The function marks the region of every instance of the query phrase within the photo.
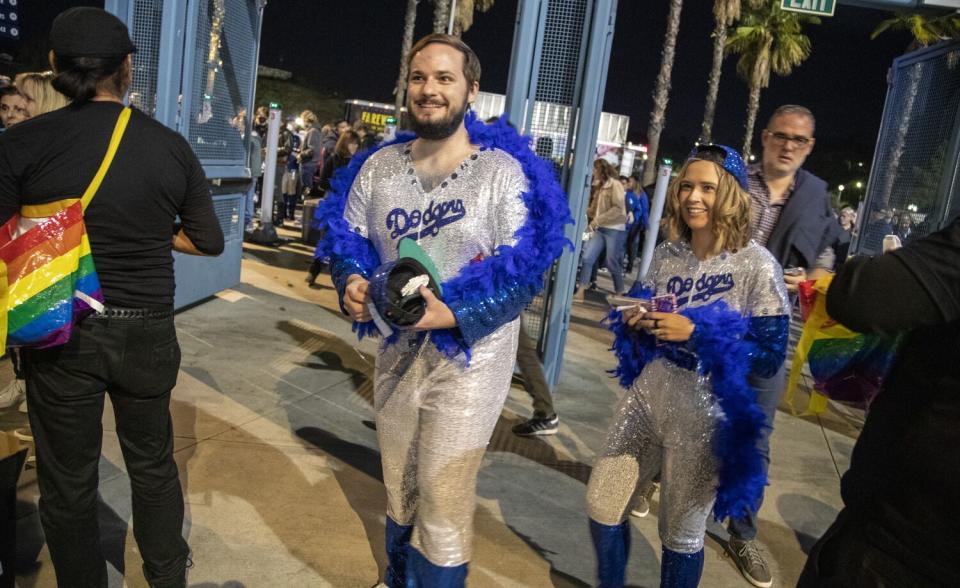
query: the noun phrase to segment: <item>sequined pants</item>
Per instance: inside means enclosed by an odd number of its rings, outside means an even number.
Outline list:
[[[387,498],[387,516],[400,525],[414,525],[411,544],[432,563],[439,566],[456,566],[470,561],[476,480],[483,456],[509,391],[517,345],[519,321],[512,321],[474,345],[470,365],[466,367],[462,356],[453,361],[441,354],[429,340],[419,345],[406,334],[394,345],[382,347],[377,361],[374,390],[377,427]]]
[[[602,452],[593,468],[587,491],[588,510],[591,519],[605,525],[617,525],[624,521],[635,493],[642,490],[659,471],[661,475],[659,533],[663,545],[672,551],[689,554],[702,550],[707,519],[715,499],[717,480],[717,463],[712,448],[712,437],[720,410],[712,394],[708,379],[660,358],[648,364],[619,404]]]

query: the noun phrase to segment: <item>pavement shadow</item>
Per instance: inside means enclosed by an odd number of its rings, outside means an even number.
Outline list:
[[[811,497],[797,494],[784,494],[777,499],[777,509],[784,520],[793,532],[804,554],[809,555],[813,546],[834,521],[839,513],[837,509],[821,501]]]
[[[301,427],[295,431],[297,436],[318,449],[328,454],[369,478],[359,488],[354,473],[339,469],[334,470],[334,475],[353,511],[360,517],[371,551],[378,565],[378,577],[383,578],[388,564],[385,549],[385,534],[384,507],[386,499],[380,455],[377,451],[366,446],[346,441],[327,431],[316,427]],[[370,490],[373,486],[370,481],[377,481],[375,493],[376,501],[371,500]],[[371,508],[371,504],[380,504],[379,508],[375,507]]]
[[[342,540],[333,533],[322,533],[317,530],[335,528],[334,520],[324,520],[327,509],[321,505],[303,504],[312,497],[319,501],[326,490],[322,490],[323,482],[310,481],[301,467],[286,453],[242,429],[204,412],[205,427],[230,429],[230,439],[222,444],[193,445],[176,453],[182,481],[191,498],[187,503],[187,525],[192,521],[191,508],[210,507],[217,499],[216,494],[236,497],[254,509],[262,522],[285,547],[288,554],[323,578],[337,573],[331,566],[330,554],[342,548]],[[371,550],[379,566],[383,540],[383,523],[375,506],[385,503],[377,453],[365,447],[345,442],[322,430],[308,428],[295,431],[296,435],[313,447],[351,467],[329,467],[336,477],[343,496],[361,518],[368,535],[379,538],[376,549]],[[199,412],[192,404],[178,403],[178,434],[184,434],[184,415],[192,413],[195,419]],[[237,455],[240,445],[257,452],[255,458]],[[240,588],[243,583],[231,581],[223,584],[201,584],[226,588]],[[300,504],[302,508],[281,508],[285,504]],[[204,475],[189,476],[191,468]]]

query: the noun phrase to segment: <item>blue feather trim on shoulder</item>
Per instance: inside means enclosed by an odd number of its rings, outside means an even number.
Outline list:
[[[527,179],[527,190],[520,196],[528,211],[527,218],[515,235],[515,245],[498,247],[495,254],[481,261],[468,264],[456,276],[442,284],[445,302],[449,305],[467,305],[477,303],[511,287],[534,293],[542,289],[544,275],[566,246],[574,249],[564,234],[564,225],[573,223],[566,195],[558,184],[553,168],[530,149],[530,138],[522,136],[507,123],[508,118],[505,113],[497,122],[487,125],[477,119],[471,111],[464,120],[471,142],[486,148],[500,149],[518,161]],[[317,248],[317,255],[326,255],[333,259],[346,256],[352,258],[369,273],[379,265],[379,258],[367,239],[359,239],[342,218],[351,186],[364,162],[374,151],[354,156],[349,166],[337,172],[331,183],[331,193],[317,209],[315,226],[327,231]],[[470,347],[456,329],[431,331],[431,339],[440,351],[452,359],[463,352],[469,361]],[[414,136],[405,134],[392,143],[410,141]]]

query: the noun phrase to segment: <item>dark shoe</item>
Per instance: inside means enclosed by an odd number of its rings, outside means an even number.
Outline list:
[[[745,579],[758,588],[769,588],[772,584],[772,576],[756,541],[746,541],[731,537],[728,543],[728,550]]]
[[[309,272],[308,271],[307,277],[306,275],[305,281],[308,285],[312,286],[315,282],[318,275],[313,273]]]
[[[559,420],[557,414],[550,417],[533,416],[534,417],[513,427],[512,431],[515,435],[522,436],[536,436],[553,435],[557,433]]]

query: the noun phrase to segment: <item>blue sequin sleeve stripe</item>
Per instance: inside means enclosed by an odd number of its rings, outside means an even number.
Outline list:
[[[750,318],[748,322],[748,328],[745,338],[751,345],[748,353],[751,364],[751,372],[758,376],[766,378],[774,376],[783,364],[785,360],[789,334],[789,315],[777,315],[776,316],[756,317]]]
[[[352,275],[357,274],[361,276],[365,279],[369,279],[370,271],[361,261],[354,257],[340,256],[332,256],[330,267],[332,281],[338,293],[341,308],[346,314],[346,310],[343,304],[343,299],[348,278]],[[359,242],[353,244],[352,248],[359,250],[363,249],[365,245],[372,249],[373,247],[369,241],[358,235],[353,235],[346,238],[354,239]]]
[[[468,347],[472,346],[475,342],[492,333],[498,328],[516,318],[520,313],[533,299],[539,289],[532,284],[522,283],[517,280],[511,280],[489,296],[469,301],[463,299],[450,301],[449,306],[456,319],[461,338]]]

